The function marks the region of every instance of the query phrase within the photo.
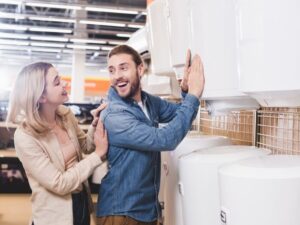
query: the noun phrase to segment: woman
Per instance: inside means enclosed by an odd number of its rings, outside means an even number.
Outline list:
[[[107,135],[100,120],[95,116],[87,136],[79,127],[76,119],[68,107],[61,105],[68,100],[68,95],[66,91],[66,82],[62,81],[56,69],[51,64],[40,62],[29,65],[22,69],[17,78],[11,95],[9,111],[7,121],[19,124],[14,135],[14,139],[16,152],[23,165],[27,175],[32,192],[32,224],[39,225],[90,225],[90,213],[92,209],[91,199],[87,179],[92,173],[96,167],[103,163],[108,148]],[[93,115],[97,115],[106,105],[101,105]],[[81,153],[92,153],[83,159]]]

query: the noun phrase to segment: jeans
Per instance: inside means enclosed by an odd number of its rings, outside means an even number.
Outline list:
[[[72,194],[73,215],[73,224],[76,225],[90,225],[90,214],[88,204],[88,198],[87,194],[85,190],[82,190],[80,193]],[[34,222],[32,222],[32,225],[34,225]]]
[[[97,220],[97,225],[158,225],[158,221],[148,222],[144,222],[138,221],[128,216],[106,216],[102,217],[98,217]]]
[[[73,209],[73,224],[76,225],[90,225],[90,215],[88,203],[88,198],[87,194],[85,190],[84,190],[79,193],[73,194],[72,193]]]

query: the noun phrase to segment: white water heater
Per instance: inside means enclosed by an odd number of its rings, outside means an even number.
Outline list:
[[[189,20],[190,20],[190,10],[189,6],[190,0],[166,0],[166,9],[167,11],[166,16],[168,24],[167,29],[168,27],[168,33],[170,49],[171,64],[174,71],[177,79],[182,79],[184,74],[184,65],[185,67],[187,49],[191,49],[191,32]]]
[[[148,33],[147,31],[148,39],[148,43],[149,49],[151,56],[151,64],[152,72],[157,75],[162,75],[175,76],[172,67],[171,63],[169,42],[168,33],[166,14],[167,13],[166,8],[166,0],[155,0],[148,6],[147,11],[147,15]]]
[[[164,225],[184,225],[182,215],[182,205],[181,203],[178,185],[179,181],[178,174],[178,158],[183,155],[190,153],[198,149],[207,148],[217,146],[230,144],[230,140],[226,137],[206,135],[190,135],[185,137],[181,143],[177,147],[174,151],[162,153],[162,166],[163,164],[162,179],[163,187],[161,187],[161,191],[163,192],[162,196],[164,203]]]
[[[299,65],[300,51],[300,23],[300,1],[294,0],[237,0],[236,9],[239,36],[238,40],[240,65],[240,84],[241,90],[256,99],[262,106],[269,107],[300,107],[300,69]]]
[[[247,96],[239,90],[239,80],[237,62],[237,38],[236,31],[235,8],[235,1],[233,0],[224,1],[220,0],[190,0],[191,31],[192,43],[192,54],[198,53],[201,57],[204,65],[205,75],[205,88],[202,98],[209,99],[235,97],[243,97]]]
[[[183,206],[183,213],[184,225],[220,225],[220,203],[219,192],[218,171],[221,166],[243,159],[256,157],[264,155],[270,154],[270,151],[265,149],[259,149],[253,146],[244,146],[232,145],[230,146],[222,146],[211,148],[203,149],[184,156],[179,159],[179,169],[180,189]],[[241,223],[238,225],[246,225]]]
[[[216,111],[224,113],[235,110],[246,109],[259,109],[259,104],[252,98],[251,98],[240,90],[240,78],[238,64],[238,51],[236,13],[236,0],[230,0],[226,1],[218,0],[189,0],[190,14],[190,23],[191,35],[191,48],[192,54],[199,54],[203,62],[205,75],[205,86],[202,99],[209,100],[210,110],[213,108],[217,108]],[[215,100],[221,100],[223,105],[221,109],[218,107],[220,103]]]
[[[219,174],[221,189],[221,217],[222,225],[300,225],[300,216],[299,212],[300,206],[300,156],[275,155],[271,155],[253,159],[249,159],[238,162],[220,169]]]

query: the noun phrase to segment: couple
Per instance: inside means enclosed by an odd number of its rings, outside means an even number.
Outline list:
[[[52,65],[47,63],[36,63],[25,67],[20,73],[16,81],[10,101],[10,107],[7,120],[19,124],[15,134],[15,145],[16,151],[26,171],[32,191],[32,223],[36,225],[90,225],[89,216],[92,209],[89,187],[86,180],[99,165],[107,158],[108,164],[108,172],[101,182],[97,207],[98,225],[156,225],[160,216],[160,207],[158,201],[158,197],[160,177],[160,152],[174,149],[186,135],[199,108],[199,100],[204,87],[204,78],[202,62],[197,54],[193,59],[191,66],[188,66],[191,57],[188,51],[184,78],[181,83],[184,98],[181,104],[173,104],[141,91],[140,80],[144,70],[143,63],[138,53],[128,45],[120,45],[111,50],[108,55],[108,68],[111,81],[111,87],[108,94],[108,105],[103,104],[95,110],[92,124],[87,134],[80,129],[74,116],[68,108],[61,105],[69,99],[65,89],[66,85]],[[160,129],[158,123],[169,123]],[[82,159],[82,153],[90,154]],[[100,119],[96,116],[101,111]]]

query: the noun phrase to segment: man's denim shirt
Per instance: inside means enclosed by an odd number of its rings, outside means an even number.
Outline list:
[[[160,183],[160,151],[174,150],[188,132],[199,108],[199,101],[195,96],[187,94],[181,104],[170,103],[158,97],[142,92],[142,101],[146,105],[150,119],[147,118],[141,108],[135,101],[122,99],[113,88],[110,88],[108,98],[108,106],[101,114],[101,118],[107,130],[109,142],[108,161],[108,172],[101,182],[97,210],[97,216],[120,215],[125,215],[144,222],[150,222],[159,218],[161,211],[158,201],[158,195]],[[158,129],[158,123],[169,123],[165,126]]]

